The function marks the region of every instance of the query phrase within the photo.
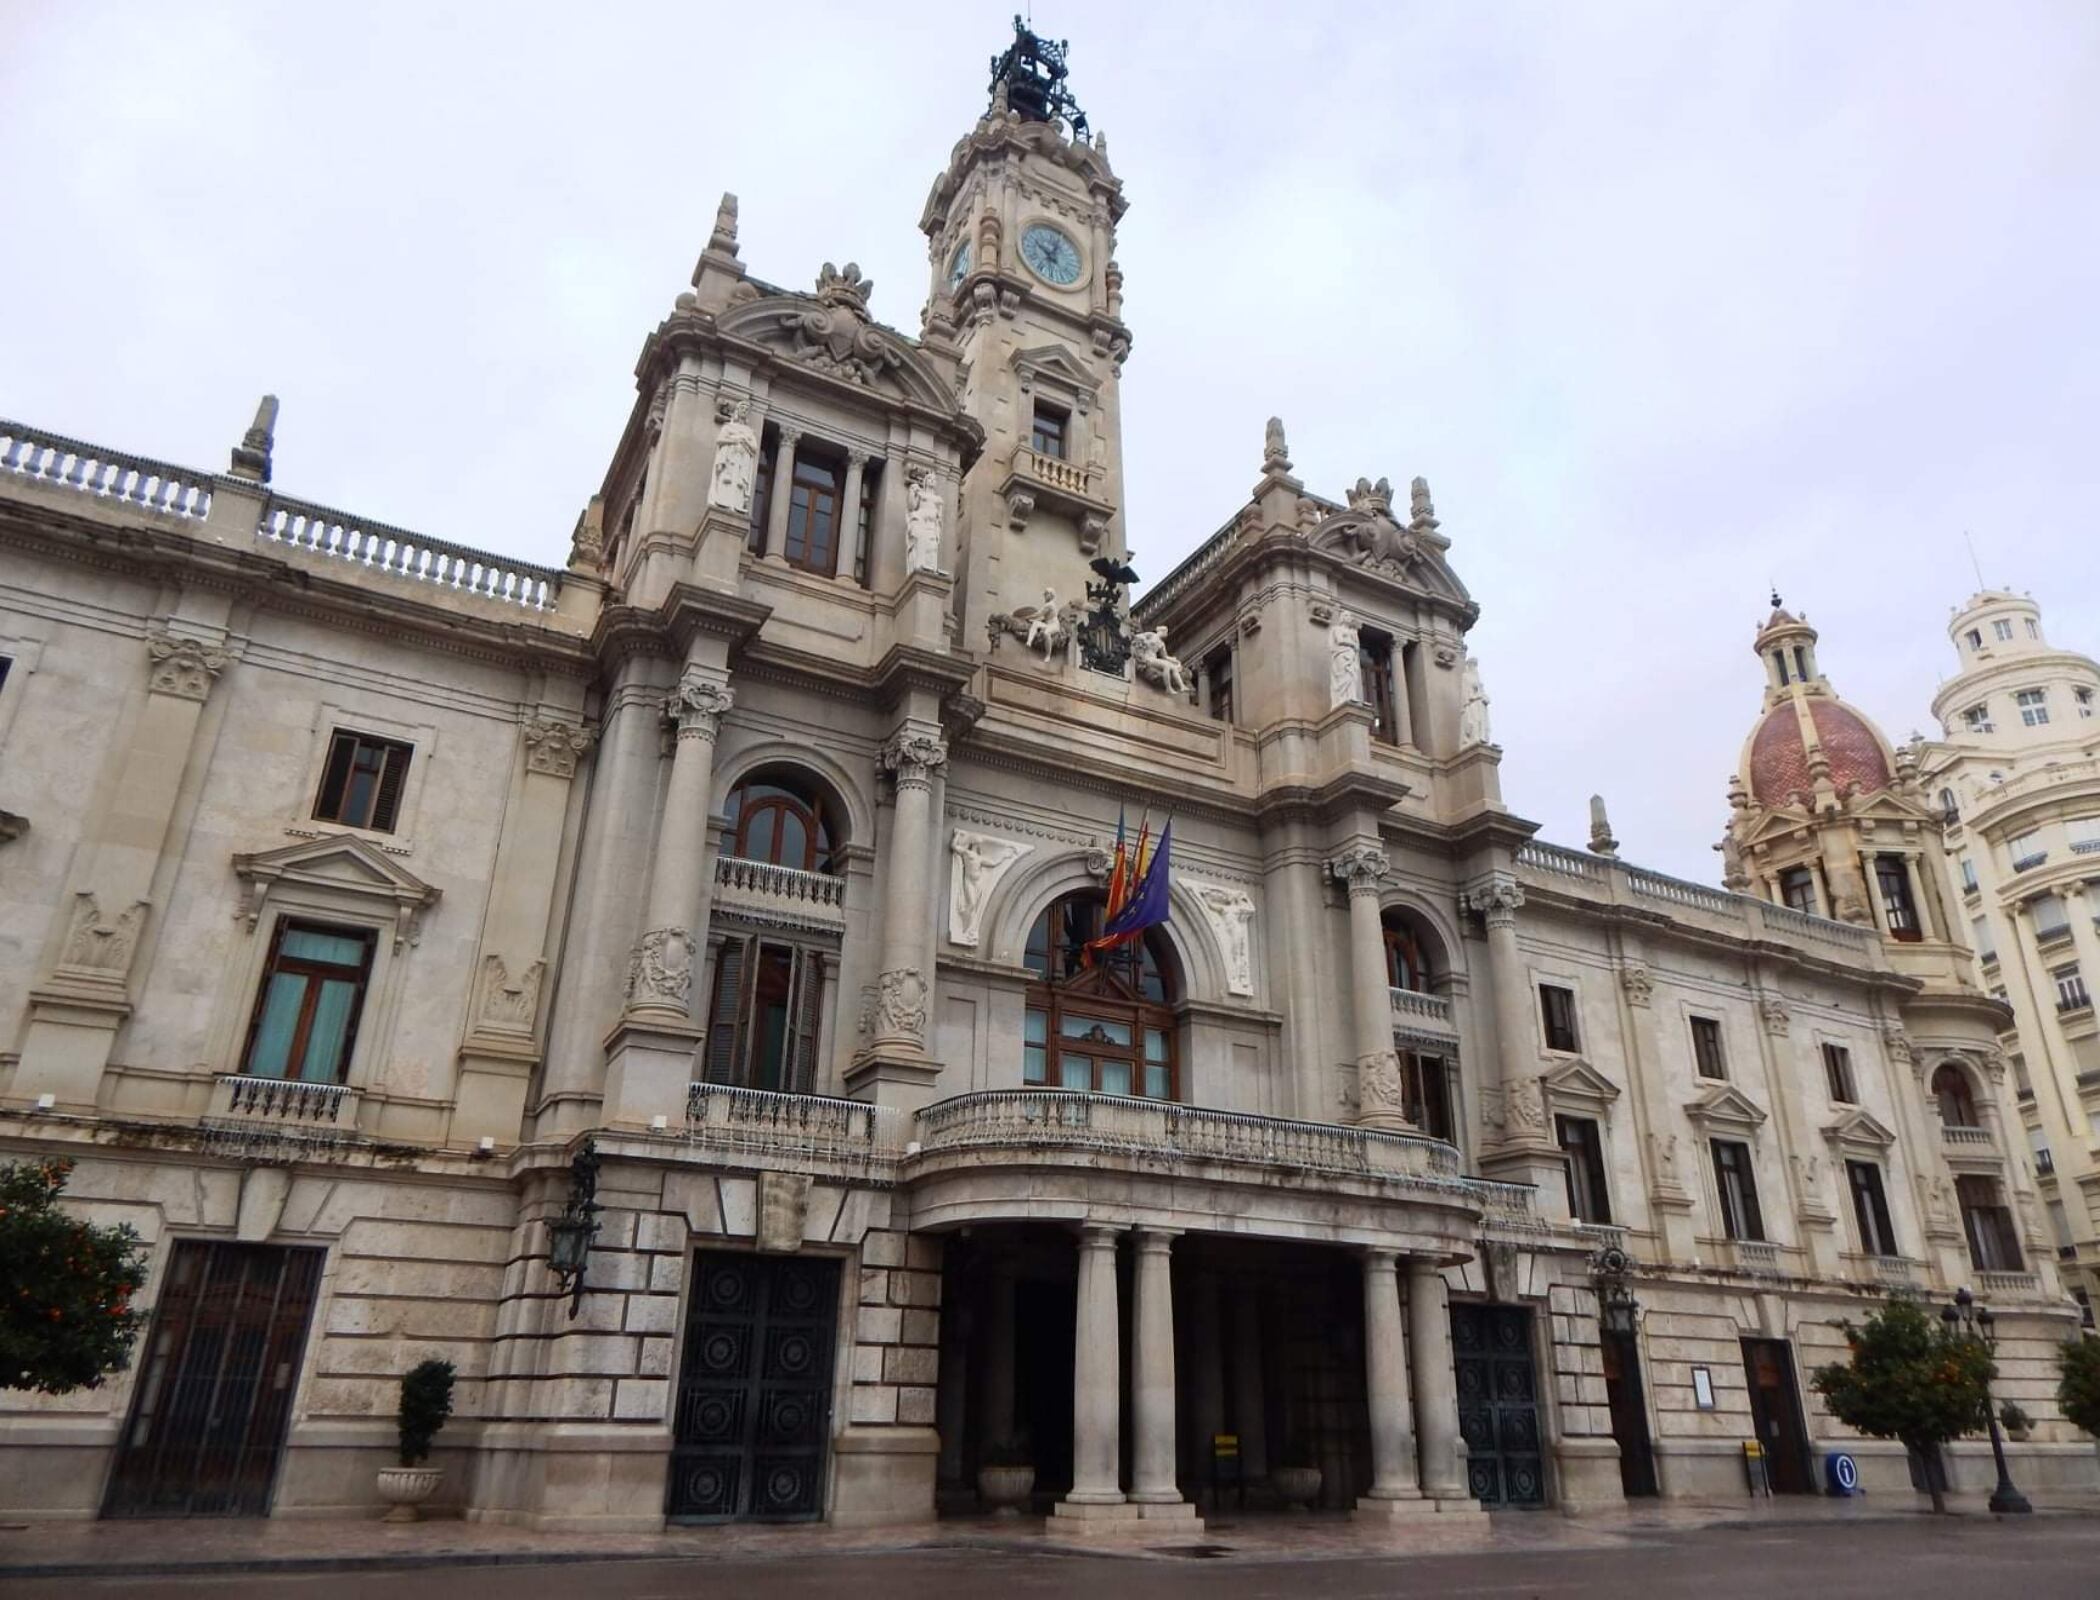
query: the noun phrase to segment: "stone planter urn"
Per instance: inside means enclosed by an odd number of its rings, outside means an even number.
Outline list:
[[[422,1466],[409,1467],[393,1466],[380,1469],[377,1475],[378,1496],[390,1506],[382,1520],[391,1523],[405,1523],[418,1521],[418,1507],[430,1499],[442,1482],[444,1470],[438,1467]]]
[[[985,1465],[979,1469],[977,1480],[980,1502],[999,1517],[1017,1517],[1032,1495],[1035,1479],[1035,1468],[1030,1464]]]
[[[1323,1483],[1323,1474],[1321,1468],[1310,1466],[1284,1466],[1270,1469],[1270,1485],[1288,1510],[1310,1510],[1318,1497]]]

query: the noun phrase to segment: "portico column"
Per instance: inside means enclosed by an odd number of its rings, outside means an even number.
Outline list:
[[[1015,1280],[1009,1268],[996,1265],[991,1274],[987,1326],[981,1345],[984,1362],[981,1447],[997,1450],[1015,1445],[1014,1413],[1015,1391]]]
[[[720,720],[733,704],[733,693],[724,681],[703,667],[689,664],[666,702],[666,714],[677,724],[676,744],[650,873],[644,930],[631,962],[626,1014],[682,1024],[689,1022],[692,979],[703,938],[707,892],[705,869],[707,815],[714,749]]]
[[[895,792],[889,860],[883,888],[882,963],[877,980],[871,1052],[923,1057],[927,1007],[931,994],[930,889],[932,878],[932,786],[947,757],[947,746],[935,727],[907,722],[883,747],[880,764],[894,777]]]
[[[1233,1339],[1233,1417],[1239,1440],[1241,1469],[1245,1482],[1260,1482],[1267,1478],[1265,1398],[1261,1362],[1260,1319],[1260,1283],[1256,1280],[1243,1280],[1233,1284],[1232,1303]]]
[[[1504,1087],[1522,1080],[1536,1059],[1531,1047],[1529,988],[1516,930],[1516,912],[1524,903],[1523,889],[1512,878],[1500,873],[1471,889],[1466,896],[1467,908],[1482,915],[1487,933],[1491,994],[1497,1025],[1499,1078]]]
[[[1176,1404],[1174,1337],[1170,1255],[1173,1232],[1147,1229],[1135,1234],[1136,1255],[1134,1281],[1135,1306],[1132,1390],[1135,1433],[1131,1501],[1159,1504],[1178,1503],[1181,1499],[1176,1478],[1175,1408]]]
[[[1450,1337],[1447,1283],[1433,1261],[1414,1256],[1407,1266],[1409,1342],[1420,1457],[1420,1484],[1424,1494],[1441,1499],[1463,1498],[1467,1487],[1459,1454],[1460,1438],[1455,1374]]]
[[[1089,1223],[1082,1228],[1079,1248],[1074,1372],[1073,1483],[1066,1500],[1076,1505],[1115,1505],[1124,1502],[1119,1479],[1120,1437],[1120,1350],[1115,1227]]]
[[[769,494],[767,527],[763,555],[765,559],[783,561],[787,526],[792,490],[796,448],[802,435],[800,431],[783,426],[779,428],[773,481]]]
[[[1379,898],[1381,883],[1390,870],[1385,852],[1373,846],[1359,845],[1328,861],[1329,875],[1346,886],[1349,911],[1352,1012],[1358,1081],[1358,1122],[1371,1127],[1408,1128],[1405,1114],[1399,1062],[1393,1039],[1392,1013]]]
[[[859,512],[865,468],[870,456],[865,451],[854,449],[847,453],[847,468],[842,499],[836,516],[835,543],[836,556],[834,575],[845,581],[853,582],[860,533]]]
[[[1373,1247],[1364,1252],[1363,1269],[1368,1401],[1374,1480],[1364,1499],[1375,1502],[1420,1498],[1410,1399],[1406,1340],[1398,1294],[1395,1250]]]

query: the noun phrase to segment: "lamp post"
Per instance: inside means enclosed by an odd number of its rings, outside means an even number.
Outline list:
[[[1997,1481],[1988,1503],[1989,1509],[1998,1514],[2027,1514],[2032,1512],[2032,1505],[2010,1480],[1997,1412],[1986,1380],[1984,1386],[1984,1410],[1994,1457]],[[1983,1342],[1987,1350],[1995,1351],[1995,1319],[1988,1307],[1978,1306],[1970,1290],[1964,1287],[1957,1290],[1952,1303],[1943,1308],[1941,1315],[1948,1330]]]

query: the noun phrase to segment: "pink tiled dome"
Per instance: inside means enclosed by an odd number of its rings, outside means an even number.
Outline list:
[[[1818,697],[1808,701],[1814,727],[1840,792],[1855,787],[1862,793],[1888,789],[1893,778],[1877,734],[1863,717],[1836,700]],[[1794,793],[1813,790],[1807,755],[1793,699],[1787,698],[1768,710],[1752,738],[1749,760],[1749,781],[1753,796],[1766,807],[1786,804]]]

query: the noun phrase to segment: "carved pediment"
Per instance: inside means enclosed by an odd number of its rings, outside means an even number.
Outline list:
[[[1826,1126],[1822,1131],[1824,1139],[1835,1148],[1851,1148],[1861,1150],[1887,1150],[1895,1144],[1897,1135],[1864,1109],[1854,1109]]]
[[[785,357],[842,380],[947,412],[954,410],[953,398],[926,357],[892,330],[869,319],[865,300],[872,285],[851,262],[842,271],[826,264],[815,295],[763,294],[723,313],[716,322],[721,333],[778,348]]]
[[[1082,411],[1090,408],[1098,392],[1098,379],[1062,345],[1046,344],[1016,351],[1010,361],[1019,376],[1023,390],[1030,389],[1038,379],[1045,379],[1054,387],[1071,393],[1077,400]]]
[[[281,887],[290,886],[361,898],[389,909],[395,923],[397,945],[417,942],[422,914],[440,898],[441,891],[416,876],[370,842],[352,835],[325,835],[268,851],[234,854],[231,866],[246,888],[241,913],[252,931],[269,896]]]
[[[1550,1102],[1596,1109],[1606,1108],[1622,1094],[1619,1087],[1587,1061],[1576,1060],[1544,1075],[1542,1080]]]
[[[1308,542],[1316,549],[1330,553],[1369,573],[1470,607],[1470,594],[1443,557],[1450,541],[1436,531],[1435,518],[1423,515],[1403,526],[1393,516],[1390,485],[1383,478],[1374,484],[1362,479],[1350,493],[1346,508],[1327,508],[1324,502],[1305,502],[1323,513],[1308,531]]]
[[[1708,1130],[1754,1135],[1767,1119],[1767,1113],[1733,1084],[1717,1084],[1684,1107],[1686,1114],[1696,1124]]]

